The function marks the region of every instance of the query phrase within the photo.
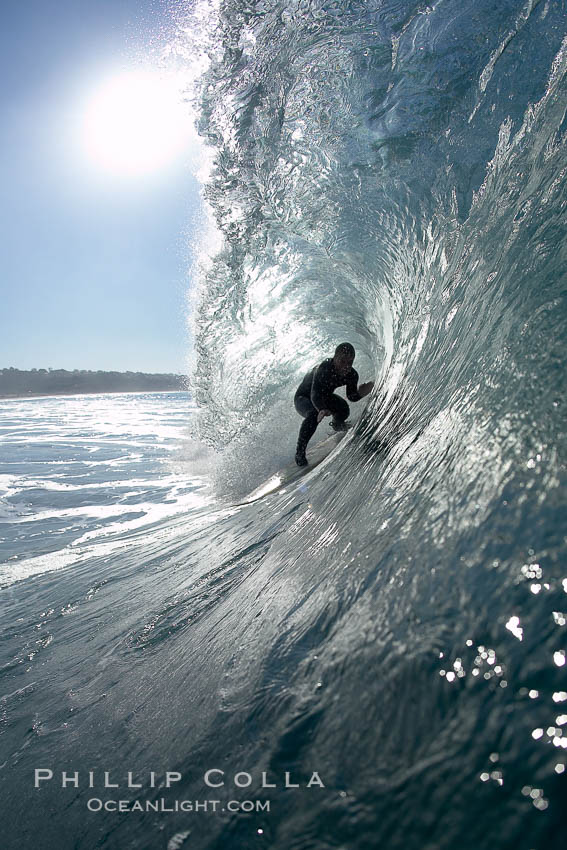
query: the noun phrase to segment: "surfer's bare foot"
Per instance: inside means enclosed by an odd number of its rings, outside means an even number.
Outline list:
[[[296,464],[299,466],[304,466],[308,465],[308,462],[305,453],[300,452],[296,452],[295,459]]]

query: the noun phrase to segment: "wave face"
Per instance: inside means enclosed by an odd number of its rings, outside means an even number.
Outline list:
[[[541,390],[541,371],[552,367],[545,354],[553,337],[561,344],[557,299],[560,295],[564,160],[564,11],[560,4],[507,2],[440,2],[430,6],[399,2],[222,4],[211,47],[212,66],[203,84],[201,132],[216,151],[216,163],[207,195],[225,240],[203,287],[197,331],[198,366],[196,384],[209,412],[202,426],[212,442],[223,444],[257,423],[282,396],[282,385],[291,393],[305,369],[333,349],[337,339],[351,338],[364,365],[382,371],[383,385],[373,404],[372,421],[377,428],[384,418],[377,405],[394,394],[408,400],[402,419],[422,424],[449,410],[478,424],[485,408],[501,429],[504,416],[523,417]],[[521,389],[516,403],[500,409],[503,385],[509,397],[511,384]]]
[[[566,53],[564,4],[545,2],[281,2],[221,3],[201,95],[201,131],[217,156],[207,194],[225,243],[203,282],[197,326],[197,395],[204,407],[201,432],[219,446],[241,438],[246,447],[283,442],[291,454],[298,426],[290,398],[305,368],[331,353],[341,339],[353,341],[364,373],[379,375],[378,387],[350,439],[320,478],[314,472],[302,501],[269,506],[284,530],[232,601],[240,615],[238,650],[230,654],[223,735],[241,741],[246,728],[266,742],[263,754],[269,767],[321,768],[336,795],[314,806],[306,793],[270,820],[273,847],[558,847],[559,789],[565,754],[559,721],[565,690],[565,546],[564,529],[565,371]]]

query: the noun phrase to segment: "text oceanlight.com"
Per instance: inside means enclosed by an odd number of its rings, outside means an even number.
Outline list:
[[[254,800],[230,800],[224,803],[219,800],[166,800],[162,798],[155,800],[102,800],[98,798],[90,798],[87,803],[88,810],[92,812],[101,812],[99,811],[126,813],[131,812],[143,812],[172,813],[177,812],[192,813],[237,812],[270,812],[270,801]]]

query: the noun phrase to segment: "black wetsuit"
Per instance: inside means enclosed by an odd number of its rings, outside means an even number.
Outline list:
[[[333,363],[333,358],[328,358],[305,375],[295,394],[294,401],[295,410],[305,419],[301,426],[297,446],[297,453],[301,455],[305,453],[306,446],[316,430],[318,424],[317,419],[320,409],[329,409],[333,415],[333,424],[339,424],[346,420],[350,412],[348,404],[339,396],[335,394],[334,390],[341,386],[346,385],[346,396],[351,401],[359,401],[361,397],[357,389],[359,377],[354,367],[344,376],[339,374]]]

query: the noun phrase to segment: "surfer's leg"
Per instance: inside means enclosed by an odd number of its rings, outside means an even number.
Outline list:
[[[296,462],[300,465],[305,465],[303,462],[307,445],[317,428],[318,422],[317,423],[318,412],[307,396],[296,396],[294,399],[294,405],[298,413],[304,417],[299,433],[296,451]]]
[[[310,415],[305,418],[301,426],[298,439],[297,450],[304,453],[309,441],[315,432],[318,424],[317,421],[317,411],[315,411],[314,415]]]
[[[349,406],[346,401],[336,394],[332,394],[328,401],[328,408],[333,415],[331,425],[335,429],[340,428],[349,416],[350,410]]]

